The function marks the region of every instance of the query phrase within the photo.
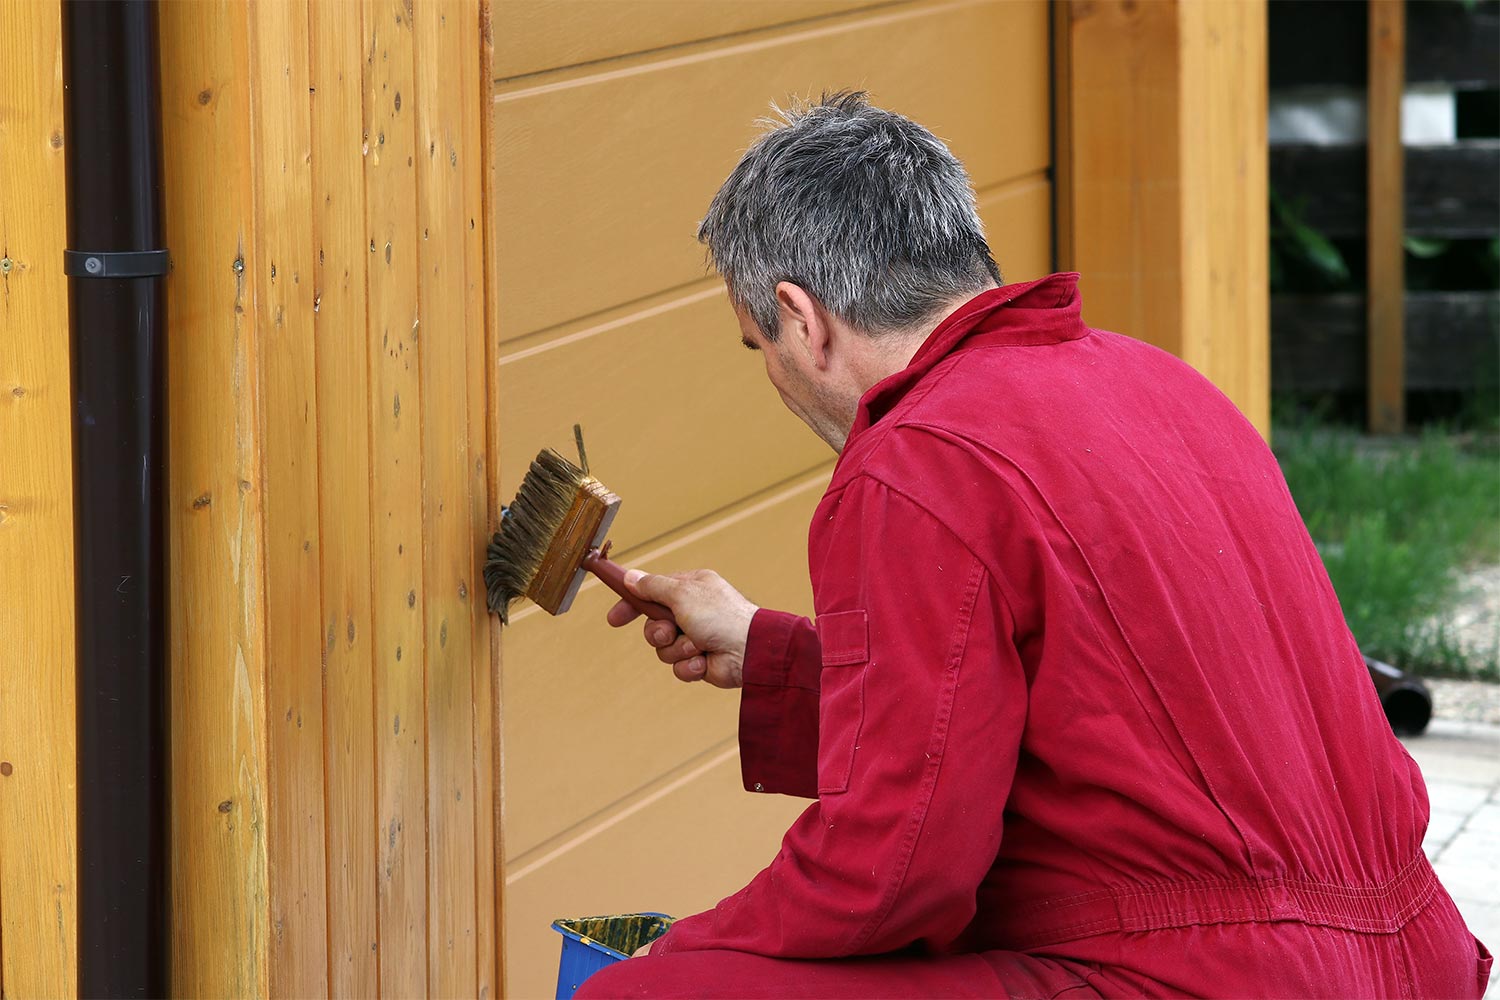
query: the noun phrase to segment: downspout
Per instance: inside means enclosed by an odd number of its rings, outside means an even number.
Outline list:
[[[159,997],[168,994],[167,795],[167,451],[163,193],[156,5],[152,0],[62,0],[63,61],[69,300],[73,417],[77,734],[78,994],[84,997]]]

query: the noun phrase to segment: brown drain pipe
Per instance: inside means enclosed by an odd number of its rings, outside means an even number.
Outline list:
[[[167,797],[167,454],[163,196],[156,5],[148,0],[62,0],[62,23],[66,177],[70,344],[73,416],[77,736],[78,989],[81,997],[162,997],[168,992]]]

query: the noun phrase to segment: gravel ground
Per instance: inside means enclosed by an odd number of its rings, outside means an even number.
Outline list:
[[[1492,650],[1500,639],[1500,565],[1481,568],[1465,573],[1460,590],[1460,601],[1447,622],[1460,642],[1473,650]],[[1477,681],[1427,679],[1427,684],[1433,694],[1435,718],[1500,725],[1500,684]]]

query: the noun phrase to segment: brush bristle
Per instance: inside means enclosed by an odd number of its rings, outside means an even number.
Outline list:
[[[503,520],[501,528],[489,542],[484,573],[489,609],[507,623],[509,605],[524,595],[536,574],[556,533],[566,518],[575,496],[586,478],[585,472],[551,449],[545,449],[533,462]]]

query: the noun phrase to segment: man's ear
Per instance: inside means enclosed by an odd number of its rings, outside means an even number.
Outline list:
[[[790,281],[782,281],[775,286],[775,293],[780,311],[781,327],[780,338],[789,338],[807,351],[818,369],[827,370],[832,346],[833,329],[828,315],[816,298],[800,286]]]

